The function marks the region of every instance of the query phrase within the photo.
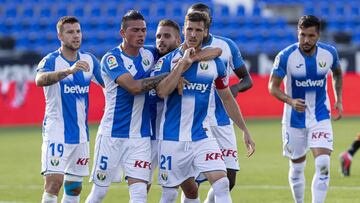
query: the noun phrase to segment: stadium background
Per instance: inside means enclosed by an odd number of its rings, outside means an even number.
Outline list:
[[[291,197],[286,178],[287,170],[287,162],[281,157],[280,120],[283,105],[268,94],[267,83],[275,54],[288,45],[297,41],[296,34],[296,24],[299,17],[304,14],[313,14],[319,16],[324,24],[321,35],[321,40],[335,45],[339,52],[342,67],[344,71],[344,107],[345,119],[334,124],[334,131],[338,136],[332,161],[332,188],[329,193],[329,202],[360,202],[358,197],[360,176],[358,172],[360,166],[355,163],[351,179],[344,179],[339,176],[336,155],[348,146],[359,129],[360,103],[360,2],[350,0],[302,0],[202,0],[213,9],[212,33],[231,38],[237,43],[254,80],[254,85],[251,90],[238,96],[237,100],[246,118],[251,118],[248,122],[250,131],[254,134],[258,149],[255,157],[249,160],[241,156],[240,161],[243,165],[242,172],[238,179],[237,191],[232,192],[236,202],[291,202]],[[34,81],[36,65],[44,55],[57,49],[60,45],[56,35],[56,22],[62,15],[74,15],[81,20],[83,36],[82,50],[91,52],[100,58],[108,50],[121,42],[118,32],[122,15],[129,9],[136,9],[142,12],[147,22],[148,30],[146,44],[155,44],[155,34],[157,23],[160,19],[170,18],[182,25],[187,8],[198,1],[186,0],[132,0],[120,1],[110,0],[106,1],[66,0],[0,0],[0,175],[0,202],[34,202],[40,198],[42,179],[38,173],[40,165],[40,127],[45,107],[42,89],[35,86]],[[92,143],[96,132],[96,126],[102,116],[104,103],[101,89],[93,84],[90,91],[90,104],[89,121],[95,125],[90,126]],[[313,167],[310,159],[308,163],[306,200],[309,202],[311,178]],[[111,191],[109,196],[120,198],[120,202],[127,201],[126,187],[121,188],[122,193],[117,192],[118,187]],[[239,150],[244,154],[243,144],[239,138]],[[84,194],[89,194],[90,185],[86,183]],[[150,194],[151,202],[159,196]],[[155,194],[160,191],[158,187],[154,187]],[[12,150],[16,150],[15,154],[8,153]],[[207,191],[203,188],[202,195]]]

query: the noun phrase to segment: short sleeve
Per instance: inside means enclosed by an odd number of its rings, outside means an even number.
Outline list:
[[[50,72],[55,70],[55,59],[51,57],[46,56],[46,57],[43,58],[39,63],[36,70],[38,72]]]
[[[287,73],[287,69],[286,64],[287,64],[285,55],[281,52],[275,57],[272,70],[272,74],[276,75],[281,78],[284,78]]]
[[[233,69],[235,70],[244,66],[244,62],[240,51],[236,43],[233,41],[229,39],[228,38],[227,42],[229,46],[231,51],[232,59]]]
[[[104,82],[101,76],[101,72],[100,65],[97,59],[94,55],[90,54],[91,58],[92,56],[93,64],[93,79],[99,84],[104,85]]]
[[[128,72],[124,66],[121,58],[116,56],[112,54],[108,54],[104,56],[101,61],[101,68],[111,79],[115,81],[118,77]]]
[[[223,89],[227,87],[228,87],[229,79],[226,74],[226,68],[223,62],[218,58],[216,58],[215,61],[217,69],[218,76],[215,80],[215,85],[217,89]]]

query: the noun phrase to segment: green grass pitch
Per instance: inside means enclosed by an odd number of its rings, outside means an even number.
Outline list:
[[[237,176],[237,183],[232,193],[233,202],[254,203],[283,203],[293,202],[287,180],[288,166],[288,161],[282,155],[280,128],[280,120],[276,119],[272,120],[248,120],[247,123],[256,143],[256,152],[254,156],[246,159],[244,146],[242,142],[242,138],[238,136],[240,163],[241,169]],[[0,203],[31,202],[40,202],[43,189],[43,180],[40,174],[40,157],[41,135],[41,126],[29,127],[0,128]],[[355,155],[350,177],[342,177],[339,172],[339,165],[338,154],[347,149],[353,140],[357,132],[360,132],[360,118],[347,118],[333,123],[335,137],[334,150],[331,160],[331,177],[330,188],[327,198],[327,203],[351,203],[360,202],[360,154]],[[128,196],[127,187],[125,183],[111,185],[109,192],[104,201],[105,203],[120,202],[128,202]],[[311,193],[310,188],[314,167],[313,158],[309,152],[307,161],[306,174],[306,181],[305,202],[311,202]],[[161,191],[159,186],[154,185],[149,193],[148,202],[158,202],[159,200]],[[80,202],[83,202],[89,193],[92,185],[88,182],[86,177]],[[203,201],[210,184],[201,184],[200,191],[200,196]],[[92,151],[97,128],[97,125],[92,125],[90,129]]]

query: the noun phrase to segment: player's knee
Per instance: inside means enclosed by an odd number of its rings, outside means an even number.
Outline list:
[[[190,182],[186,182],[186,185],[185,183],[181,184],[181,188],[183,191],[185,196],[190,199],[196,199],[198,196],[198,185],[194,182],[188,183]]]
[[[212,184],[212,187],[214,191],[214,195],[216,196],[221,195],[225,193],[228,193],[229,191],[229,179],[226,177],[222,177],[224,178],[221,178],[216,181]]]
[[[130,203],[145,203],[147,198],[147,190],[146,192],[147,184],[144,182],[137,182],[130,185],[129,186],[130,199]]]
[[[69,175],[67,175],[65,176],[64,187],[64,191],[67,195],[72,196],[76,196],[80,195],[82,188],[82,177]]]
[[[50,194],[56,195],[57,196],[59,192],[61,187],[62,187],[62,181],[53,180],[51,181],[46,181],[45,186],[45,191]]]

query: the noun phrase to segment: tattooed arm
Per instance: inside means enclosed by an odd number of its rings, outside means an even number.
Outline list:
[[[71,74],[73,74],[81,70],[84,71],[89,71],[89,66],[87,62],[83,61],[77,61],[74,65],[69,68],[57,71],[51,72],[38,72],[35,79],[36,85],[41,87],[44,86],[49,86],[54,84],[58,82],[66,77]]]
[[[161,80],[165,78],[169,73],[165,73],[160,75],[142,79],[138,80],[134,80],[131,74],[130,73],[126,73],[116,78],[116,83],[127,90],[127,91],[133,95],[141,94],[157,87]]]

